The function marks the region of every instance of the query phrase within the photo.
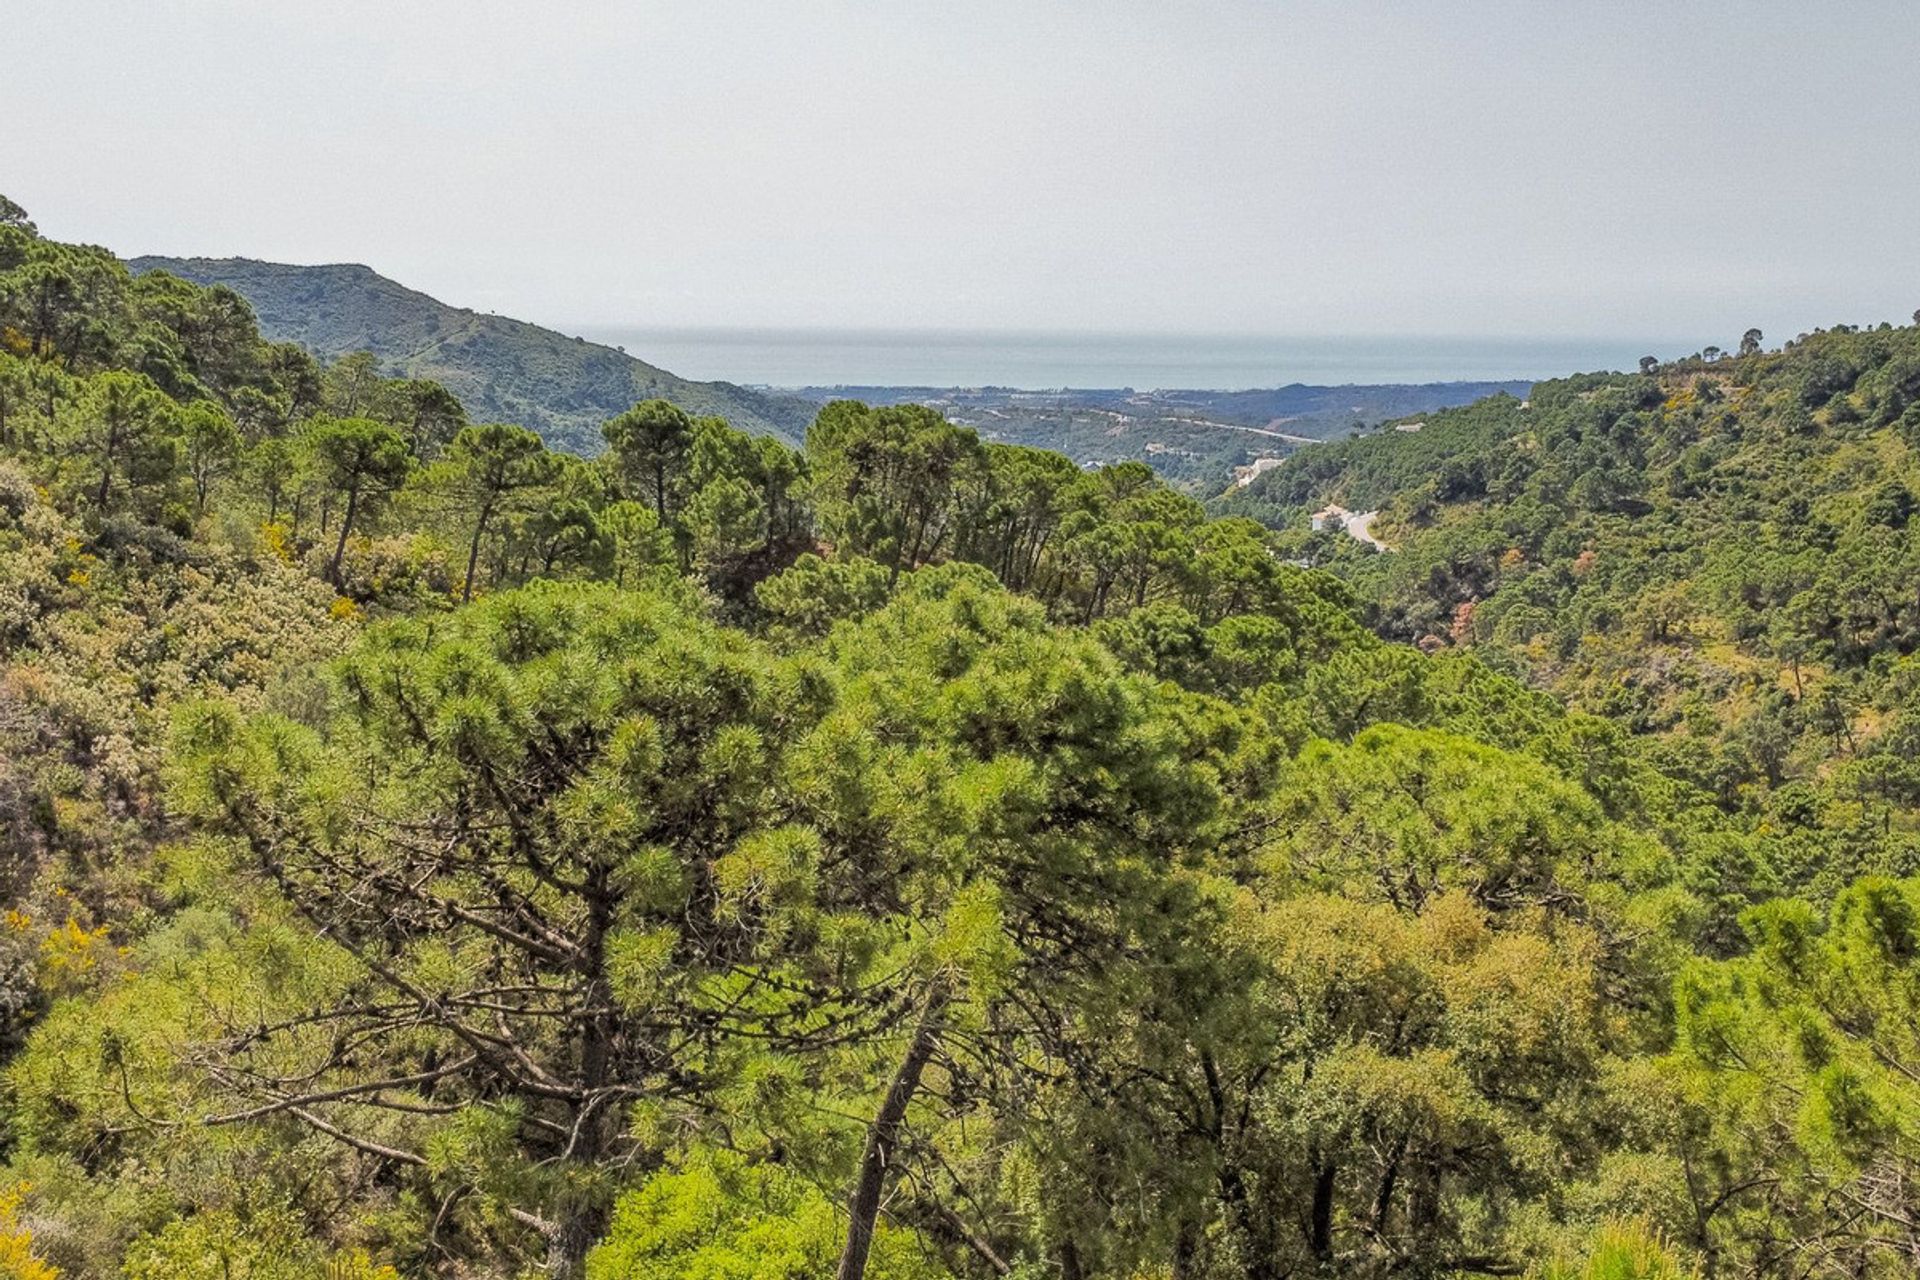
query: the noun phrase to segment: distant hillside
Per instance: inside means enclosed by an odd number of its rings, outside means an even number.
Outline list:
[[[1322,386],[1294,384],[1279,388],[1241,391],[1097,389],[1021,390],[1003,387],[859,386],[809,386],[786,389],[792,394],[818,403],[848,397],[879,405],[913,402],[938,407],[951,421],[974,427],[985,440],[1061,451],[1085,467],[1136,459],[1147,462],[1167,481],[1191,493],[1211,496],[1227,486],[1235,471],[1259,460],[1283,457],[1302,445],[1345,436],[1361,426],[1467,404],[1498,393],[1523,397],[1532,388],[1527,380]]]
[[[1920,806],[1920,786],[1920,326],[1821,330],[1766,352],[1756,331],[1739,357],[1712,350],[1629,374],[1589,374],[1538,384],[1526,402],[1506,395],[1426,415],[1420,432],[1391,431],[1300,449],[1216,507],[1265,520],[1278,531],[1277,553],[1346,576],[1383,634],[1430,650],[1461,649],[1636,733],[1662,768],[1800,840],[1809,824],[1849,824],[1847,852],[1783,854],[1768,870],[1792,887],[1837,865],[1920,870]],[[1335,528],[1312,532],[1308,513],[1328,502],[1378,514],[1372,526],[1392,551],[1378,555]],[[1816,802],[1809,787],[1836,787]]]
[[[379,355],[392,373],[437,380],[459,397],[475,420],[519,423],[539,431],[552,445],[587,454],[601,447],[600,423],[642,399],[661,396],[696,414],[719,414],[739,429],[799,440],[815,407],[798,399],[766,394],[728,384],[689,381],[610,348],[521,321],[450,306],[357,264],[303,266],[234,258],[217,259],[146,256],[128,260],[134,273],[164,270],[196,283],[227,285],[251,302],[266,337],[298,343],[327,359],[362,349]]]
[[[864,386],[788,387],[792,394],[817,402],[849,397],[875,404],[910,402],[950,405],[958,412],[990,412],[1003,416],[1077,409],[1146,421],[1176,421],[1199,426],[1266,429],[1308,439],[1333,438],[1350,432],[1356,425],[1465,405],[1498,393],[1524,397],[1534,384],[1528,380],[1326,385],[1293,384],[1269,389],[1224,391],[1199,389],[1146,390],[1073,388],[1052,390],[1025,390],[1003,387]]]

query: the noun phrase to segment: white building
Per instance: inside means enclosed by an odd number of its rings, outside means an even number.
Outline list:
[[[1279,465],[1284,459],[1279,457],[1263,456],[1255,458],[1249,466],[1234,468],[1235,484],[1239,487],[1247,487],[1259,476]]]
[[[1342,528],[1353,513],[1338,504],[1331,504],[1310,516],[1311,529],[1316,532]]]

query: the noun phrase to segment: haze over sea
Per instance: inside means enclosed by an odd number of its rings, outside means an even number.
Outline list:
[[[574,327],[585,337],[617,347],[686,378],[773,386],[977,386],[1235,390],[1305,384],[1392,383],[1549,378],[1579,371],[1632,368],[1643,354],[1674,356],[1700,347],[1638,339],[1192,335],[1031,333],[1000,331],[655,328],[599,325]]]

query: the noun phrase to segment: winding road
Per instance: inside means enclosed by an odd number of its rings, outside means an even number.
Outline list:
[[[1344,522],[1345,531],[1351,538],[1368,544],[1383,552],[1393,549],[1377,537],[1372,530],[1373,523],[1377,517],[1378,510],[1350,514]]]

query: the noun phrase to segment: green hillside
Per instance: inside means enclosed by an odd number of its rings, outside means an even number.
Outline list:
[[[1272,523],[1209,510],[1135,461],[1088,470],[1061,454],[990,442],[923,405],[827,404],[798,448],[650,399],[612,417],[591,460],[508,424],[470,423],[443,391],[263,340],[240,297],[47,238],[0,199],[0,1276],[13,1280],[679,1280],[1392,1280],[1898,1280],[1920,1243],[1920,329],[1828,332],[1772,352],[1550,383],[1296,457],[1229,500]],[[1301,526],[1326,499],[1379,508],[1388,553]]]
[[[1337,569],[1356,589],[1385,635],[1432,651],[1466,651],[1638,734],[1664,770],[1699,786],[1748,826],[1791,841],[1767,872],[1783,890],[1831,889],[1861,870],[1912,872],[1920,859],[1920,471],[1920,326],[1822,330],[1766,352],[1754,333],[1743,356],[1710,352],[1627,375],[1589,375],[1540,384],[1527,402],[1504,397],[1429,416],[1418,434],[1392,432],[1299,451],[1231,504],[1283,530],[1284,554]],[[1329,501],[1380,513],[1373,528],[1394,550],[1376,554],[1338,533],[1307,533],[1306,513]]]
[[[556,447],[591,454],[601,448],[600,424],[642,399],[664,398],[697,415],[720,415],[742,430],[797,440],[812,417],[813,406],[727,384],[688,381],[611,348],[522,321],[450,306],[357,264],[302,266],[250,260],[143,256],[128,261],[136,275],[160,269],[198,284],[230,287],[253,305],[264,337],[299,344],[326,360],[361,350],[376,353],[389,373],[439,382],[457,395],[475,420],[514,423],[534,429]]]

